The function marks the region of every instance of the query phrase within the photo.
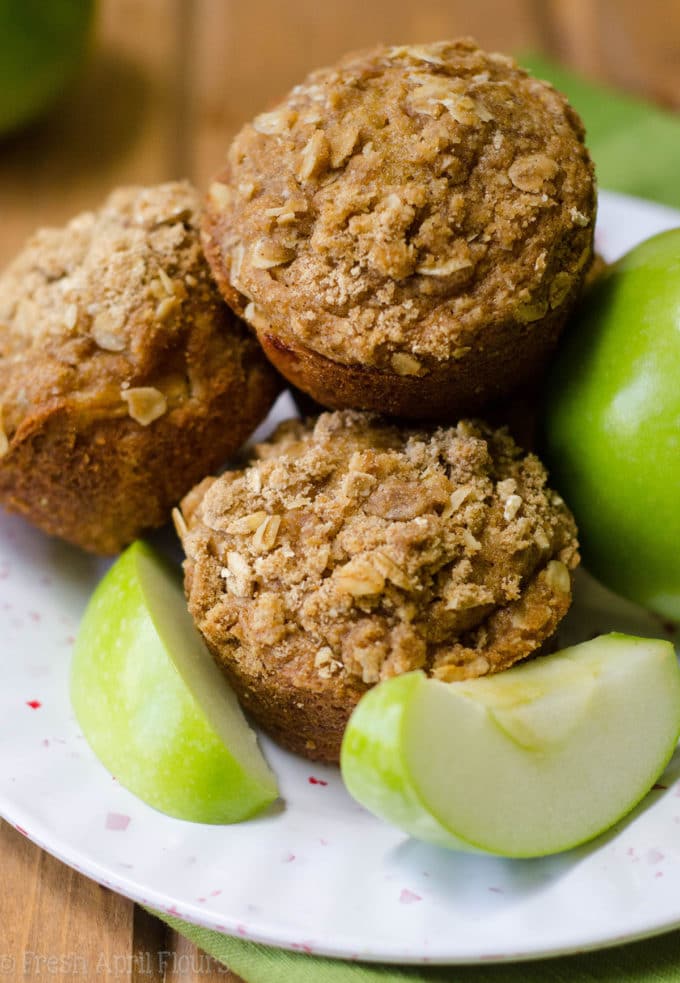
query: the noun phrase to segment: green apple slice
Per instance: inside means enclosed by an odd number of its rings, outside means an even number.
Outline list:
[[[236,699],[193,625],[176,573],[145,543],[136,542],[124,552],[97,586],[79,627],[71,673],[71,700],[84,735],[98,757],[123,785],[150,805],[171,816],[204,823],[233,823],[249,817],[276,799],[278,787]]]
[[[680,669],[671,643],[612,633],[487,677],[447,685],[416,671],[385,681],[366,693],[352,715],[344,737],[341,754],[342,775],[350,794],[369,810],[419,839],[448,847],[511,857],[530,857],[559,852],[585,842],[612,826],[643,798],[668,763],[680,735]]]

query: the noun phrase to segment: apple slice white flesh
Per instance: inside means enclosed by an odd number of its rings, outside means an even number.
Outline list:
[[[71,674],[71,701],[84,735],[97,756],[124,786],[152,806],[171,816],[206,823],[232,823],[248,818],[278,797],[277,785],[237,701],[194,626],[175,572],[146,544],[138,541],[126,550],[99,583],[84,614],[77,637]]]
[[[597,836],[629,812],[649,790],[669,760],[680,735],[680,672],[674,649],[669,642],[609,634],[487,677],[447,684],[426,677],[422,672],[410,673],[382,682],[360,699],[345,733],[341,755],[342,776],[351,795],[369,810],[419,839],[470,852],[485,852],[511,857],[532,857],[563,851]]]

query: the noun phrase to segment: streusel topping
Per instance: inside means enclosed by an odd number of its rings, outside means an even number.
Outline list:
[[[531,653],[550,634],[570,603],[571,571],[578,561],[575,524],[561,498],[546,487],[546,473],[536,456],[523,454],[505,430],[493,431],[482,423],[469,421],[437,430],[399,429],[361,412],[323,413],[315,423],[289,422],[280,427],[270,442],[257,446],[255,459],[247,468],[205,480],[184,499],[176,524],[187,555],[189,608],[214,651],[228,651],[254,671],[261,665],[284,664],[300,679],[345,676],[363,686],[415,668],[424,668],[442,680],[486,673]]]
[[[181,181],[150,188],[129,187],[114,191],[99,211],[82,213],[64,227],[40,229],[0,276],[0,404],[3,408],[3,433],[10,438],[27,412],[69,396],[88,406],[94,402],[109,413],[126,414],[146,426],[176,402],[189,396],[203,369],[187,364],[184,348],[187,328],[198,317],[215,318],[223,306],[202,253],[198,230],[200,198],[190,184]],[[225,344],[242,345],[241,335],[234,331],[232,340],[225,334]],[[158,363],[165,365],[163,378],[158,378]],[[179,350],[173,366],[173,348]]]
[[[258,329],[290,337],[341,363],[364,363],[408,375],[423,373],[434,363],[465,355],[482,327],[509,316],[526,326],[561,305],[590,259],[595,205],[592,167],[583,143],[583,127],[563,97],[546,83],[533,79],[505,55],[486,54],[468,40],[427,45],[381,48],[345,58],[338,66],[314,72],[281,103],[244,127],[232,144],[225,167],[208,194],[205,230],[207,255],[240,297],[246,319]]]

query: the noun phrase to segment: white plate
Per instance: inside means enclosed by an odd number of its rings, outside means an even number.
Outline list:
[[[0,813],[31,839],[78,870],[136,900],[210,928],[275,945],[341,957],[383,961],[448,963],[516,959],[566,952],[619,942],[680,925],[680,753],[675,758],[662,781],[630,818],[589,846],[555,857],[531,861],[511,861],[450,853],[412,841],[366,813],[347,796],[336,770],[297,759],[263,739],[263,747],[280,780],[283,804],[260,818],[232,827],[204,826],[171,819],[144,805],[118,784],[97,761],[79,731],[67,698],[69,657],[80,614],[103,567],[100,562],[45,537],[18,520],[0,514]],[[643,237],[680,223],[680,214],[644,202],[602,194],[598,247],[611,259]],[[661,634],[659,623],[612,598],[584,577],[579,586],[579,599],[562,637],[575,640],[611,628]],[[289,415],[292,405],[286,396],[276,412]]]

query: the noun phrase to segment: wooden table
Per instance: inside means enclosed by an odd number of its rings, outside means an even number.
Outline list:
[[[61,223],[78,210],[95,206],[111,186],[127,182],[151,183],[186,175],[202,187],[216,168],[235,129],[313,67],[331,61],[346,50],[378,42],[419,42],[460,35],[474,35],[484,47],[508,51],[543,50],[588,74],[680,109],[680,5],[662,0],[454,0],[287,0],[101,0],[96,42],[90,63],[79,83],[46,122],[0,146],[0,266],[37,224]],[[90,881],[38,849],[7,824],[0,822],[0,979],[93,979],[96,966],[114,967],[116,981],[233,981],[237,978],[131,902]]]

